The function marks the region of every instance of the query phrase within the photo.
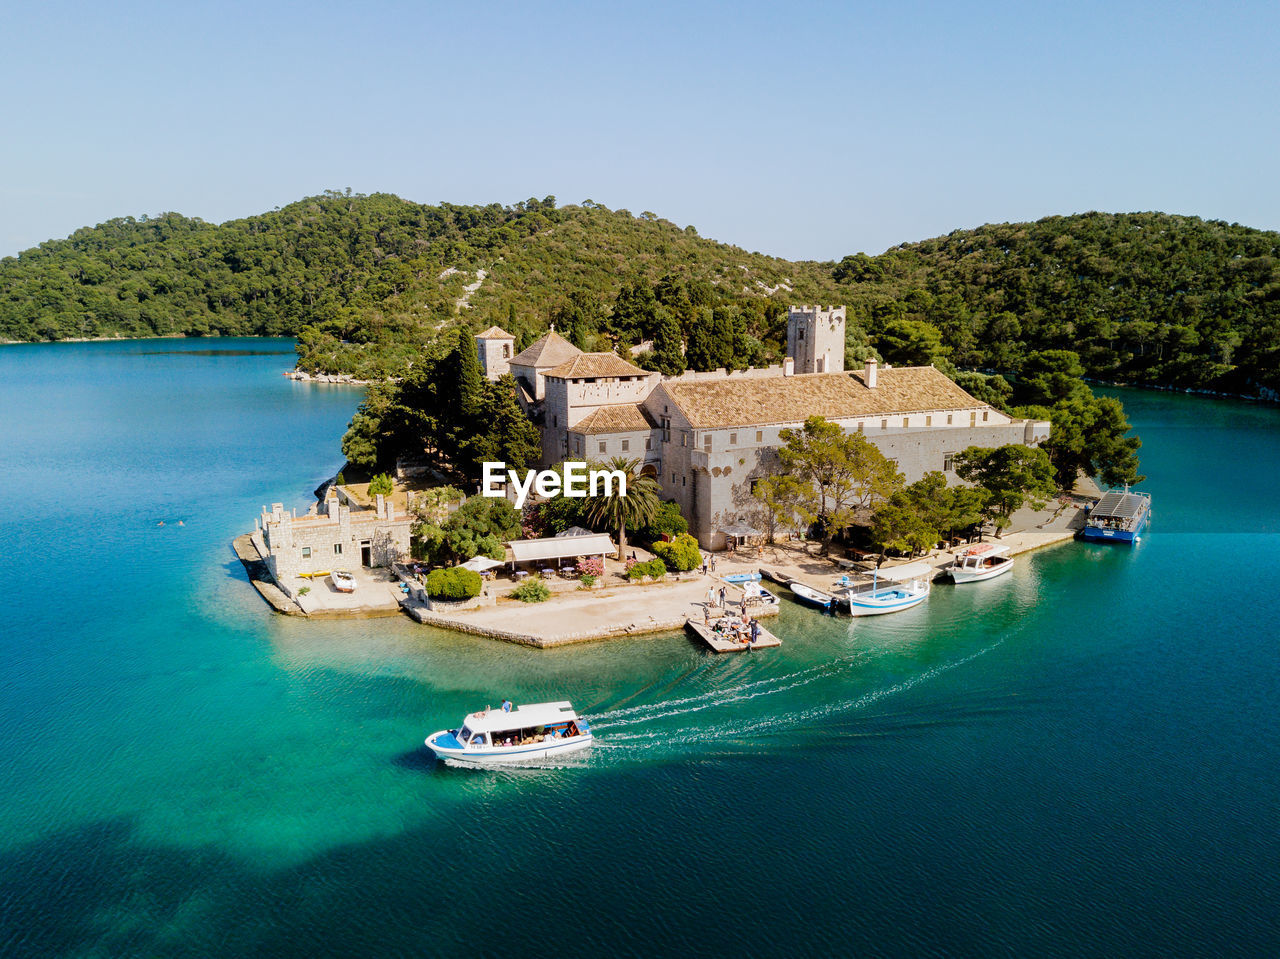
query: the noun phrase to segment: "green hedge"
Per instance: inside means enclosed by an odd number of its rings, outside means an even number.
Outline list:
[[[449,600],[465,600],[478,596],[482,588],[482,579],[479,574],[471,570],[459,568],[433,570],[426,578],[426,588],[429,596],[434,599]]]
[[[638,562],[632,565],[627,575],[634,580],[638,580],[648,575],[658,579],[667,573],[667,567],[661,559],[655,559],[645,562]]]
[[[702,561],[702,555],[696,538],[686,533],[676,536],[671,542],[654,542],[650,549],[665,563],[666,567],[680,571],[687,571],[699,567]]]

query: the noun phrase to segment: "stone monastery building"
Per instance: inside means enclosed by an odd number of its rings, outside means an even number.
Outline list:
[[[969,446],[1037,445],[1049,437],[1049,422],[1014,419],[971,396],[933,366],[892,368],[870,360],[862,371],[844,371],[846,309],[798,306],[789,310],[786,364],[737,372],[691,372],[675,378],[647,371],[612,353],[583,353],[553,330],[520,354],[511,356],[514,337],[495,326],[476,336],[481,367],[491,380],[510,371],[517,381],[523,407],[541,431],[544,467],[569,459],[603,460],[616,455],[638,460],[661,484],[663,497],[675,500],[704,548],[721,549],[727,541],[722,529],[744,523],[763,529],[764,507],[751,494],[755,480],[777,471],[780,430],[799,427],[809,416],[819,415],[849,430],[863,432],[913,482],[934,469],[955,480],[951,456]]]

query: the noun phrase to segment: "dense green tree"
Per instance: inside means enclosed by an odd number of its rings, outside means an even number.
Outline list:
[[[653,517],[638,527],[632,527],[633,537],[636,541],[647,545],[659,540],[664,536],[672,537],[688,531],[688,523],[681,514],[678,505],[672,501],[662,501],[657,505]]]
[[[504,542],[521,537],[520,515],[506,499],[476,495],[467,499],[441,523],[435,522],[430,517],[419,520],[412,529],[415,556],[434,564],[456,564],[480,555],[500,560],[505,556]]]
[[[541,442],[539,432],[522,409],[516,397],[516,382],[508,373],[485,388],[476,432],[468,445],[472,475],[480,476],[485,461],[505,462],[508,469],[524,469],[537,462],[541,456]]]
[[[793,483],[780,485],[776,482],[758,484],[755,495],[767,503],[783,494],[791,494],[782,498],[808,526],[818,525],[823,535],[823,551],[828,551],[835,536],[858,520],[861,511],[886,498],[902,486],[903,477],[883,454],[860,433],[846,433],[841,427],[818,416],[811,416],[800,429],[782,429],[779,434],[784,444],[778,451],[780,466],[778,475],[790,477]]]
[[[888,548],[910,553],[928,550],[941,540],[947,539],[978,524],[982,519],[988,498],[987,492],[979,487],[949,486],[943,473],[933,470],[917,481],[896,492],[876,509],[872,522],[872,539],[883,549]]]
[[[677,376],[685,372],[686,362],[683,350],[683,343],[679,325],[672,313],[664,307],[658,307],[657,327],[652,350],[641,357],[641,364],[644,368],[656,371],[668,376]]]
[[[1053,468],[1046,451],[1017,444],[1009,444],[996,448],[968,447],[955,457],[955,469],[958,476],[984,490],[988,496],[983,512],[994,521],[998,537],[1008,525],[1013,513],[1025,504],[1039,510],[1056,491]]]

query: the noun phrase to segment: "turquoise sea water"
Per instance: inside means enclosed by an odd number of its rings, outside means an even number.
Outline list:
[[[1071,544],[1023,558],[1010,578],[959,590],[943,585],[922,609],[851,626],[788,603],[780,620],[781,650],[714,658],[680,635],[541,652],[437,632],[400,619],[314,624],[273,615],[250,588],[228,544],[272,500],[298,507],[340,463],[338,440],[360,393],[288,382],[289,340],[218,340],[30,346],[0,348],[0,758],[0,956],[466,956],[483,955],[1272,956],[1280,954],[1280,733],[1280,594],[1273,583],[1280,553],[1280,410],[1241,403],[1138,392],[1120,393],[1140,434],[1156,518],[1135,549]],[[592,718],[599,745],[588,756],[553,767],[481,772],[437,766],[420,747],[424,735],[506,695],[520,702],[567,697]]]

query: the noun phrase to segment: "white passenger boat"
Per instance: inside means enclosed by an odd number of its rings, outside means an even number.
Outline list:
[[[1014,559],[1007,555],[1009,546],[990,543],[979,543],[957,552],[955,561],[946,568],[956,585],[991,579],[1008,572],[1013,568]]]
[[[848,604],[850,614],[855,617],[890,613],[909,609],[923,602],[928,597],[934,572],[927,563],[918,562],[901,566],[875,570],[871,585],[862,588],[854,587],[839,592],[835,595],[839,602]],[[886,579],[891,584],[883,587],[879,586],[879,579]]]
[[[342,569],[336,569],[330,572],[330,578],[335,590],[345,593],[350,593],[355,591],[357,584],[355,577],[350,571]]]
[[[525,705],[511,708],[488,709],[467,715],[461,729],[443,730],[429,736],[424,742],[439,758],[468,764],[485,765],[538,760],[587,748],[593,740],[588,723],[577,715],[568,701]]]

